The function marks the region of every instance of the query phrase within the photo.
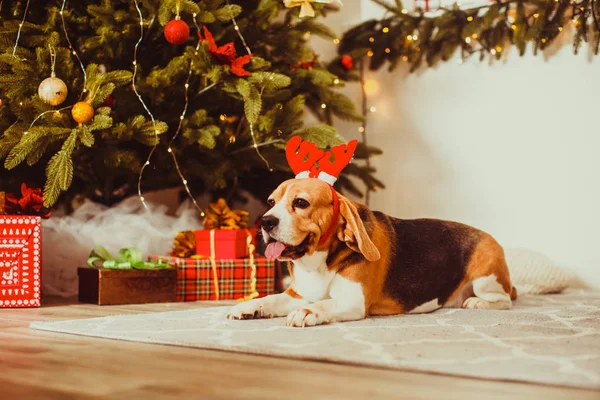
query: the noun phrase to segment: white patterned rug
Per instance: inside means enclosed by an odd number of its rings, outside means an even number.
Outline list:
[[[209,308],[135,315],[126,315],[55,322],[32,323],[31,327],[36,329],[107,338],[249,353],[436,373],[502,380],[523,381],[583,388],[600,389],[600,291],[570,290],[560,295],[522,296],[511,311],[445,309],[429,314],[371,318],[363,321],[335,324],[301,329],[285,327],[285,319],[230,321],[224,317],[230,307]]]

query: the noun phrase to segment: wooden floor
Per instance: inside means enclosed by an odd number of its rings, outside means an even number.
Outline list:
[[[402,372],[323,363],[309,362],[266,357],[101,339],[32,330],[28,328],[29,322],[95,317],[116,314],[125,314],[175,310],[208,306],[201,303],[188,303],[102,307],[78,304],[59,304],[53,303],[38,309],[0,309],[0,398],[4,400],[17,399],[91,399],[95,398],[124,399],[242,399],[246,400],[291,399],[316,400],[321,399],[461,399],[570,399],[600,399],[600,392],[548,387],[527,384],[498,382],[407,372]]]

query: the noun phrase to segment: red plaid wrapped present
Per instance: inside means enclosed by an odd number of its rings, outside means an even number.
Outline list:
[[[275,293],[275,271],[277,261],[268,259],[264,257],[258,257],[238,259],[224,259],[212,260],[208,258],[185,258],[152,256],[151,259],[161,259],[177,268],[177,301],[219,300],[240,300],[246,298],[263,297]],[[253,270],[255,270],[255,290],[253,290]],[[254,262],[255,269],[251,268]]]
[[[41,249],[41,220],[40,216],[0,215],[0,307],[40,307]]]

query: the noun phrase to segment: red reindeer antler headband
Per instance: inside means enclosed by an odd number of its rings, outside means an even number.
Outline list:
[[[296,178],[316,178],[329,184],[332,193],[333,209],[332,219],[329,227],[320,239],[319,244],[324,245],[332,234],[336,226],[339,214],[339,198],[333,186],[343,168],[347,166],[352,159],[358,143],[358,140],[353,140],[348,143],[332,147],[330,151],[324,151],[317,148],[316,144],[303,140],[298,135],[290,139],[286,147],[286,157],[291,168],[296,175]]]
[[[347,166],[352,159],[358,143],[358,140],[353,140],[348,143],[332,147],[330,151],[324,151],[317,148],[316,144],[305,140],[298,136],[296,136],[290,139],[286,147],[286,157],[291,168],[296,175],[296,178],[317,178],[333,186],[343,168]]]

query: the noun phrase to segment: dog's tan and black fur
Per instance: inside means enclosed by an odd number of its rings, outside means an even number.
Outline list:
[[[340,211],[338,220],[333,222],[333,195],[326,183],[310,178],[285,181],[269,198],[273,207],[263,217],[278,222],[267,231],[263,228],[265,243],[282,242],[285,246],[280,258],[292,259],[292,283],[285,293],[242,303],[232,309],[229,318],[238,319],[264,317],[288,316],[287,324],[293,326],[308,326],[337,321],[354,320],[369,316],[427,312],[443,307],[508,309],[516,298],[516,292],[511,283],[502,247],[488,234],[460,223],[430,219],[403,220],[391,217],[339,195]],[[331,223],[337,224],[336,233],[323,244],[319,242]]]

